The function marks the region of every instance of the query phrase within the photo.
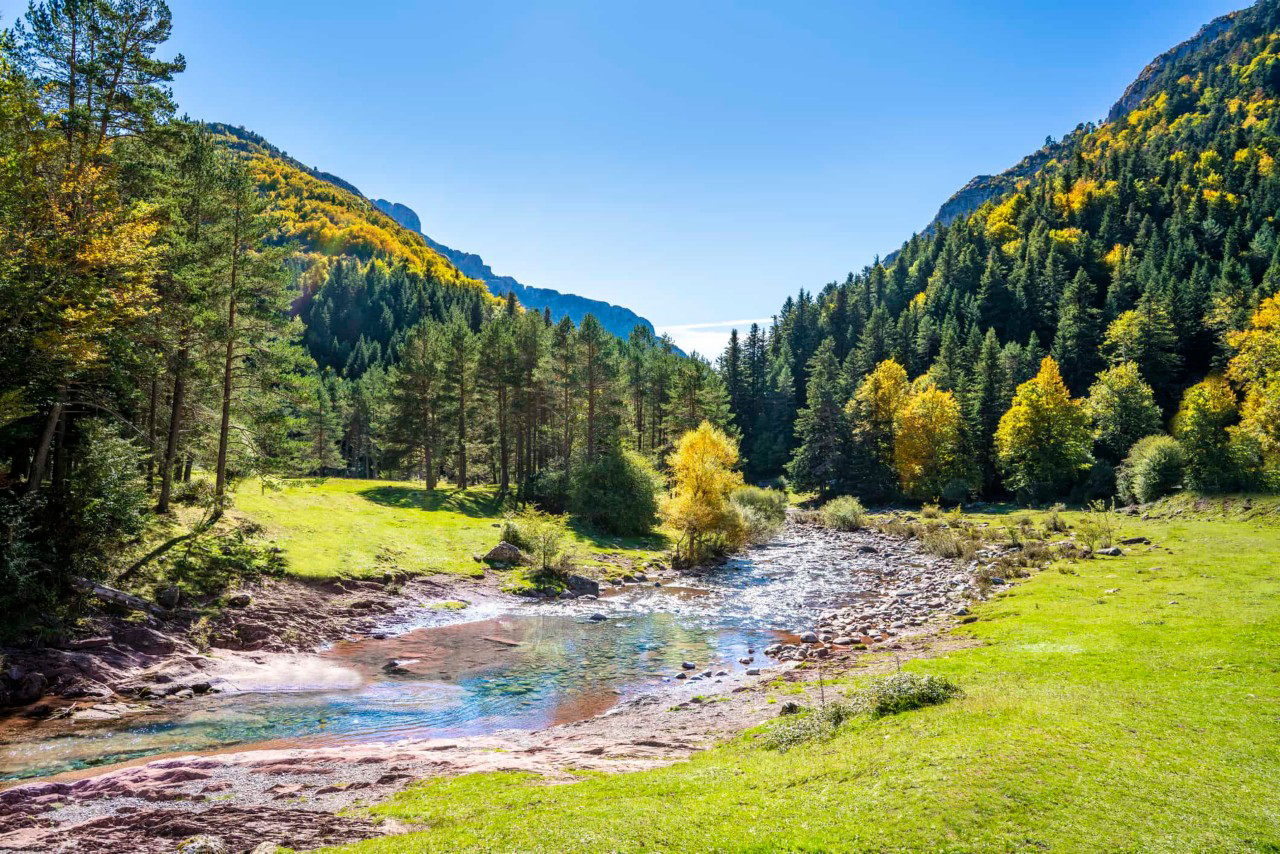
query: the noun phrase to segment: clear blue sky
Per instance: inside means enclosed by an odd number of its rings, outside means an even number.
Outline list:
[[[999,171],[1079,122],[1099,118],[1149,60],[1245,0],[1078,0],[1074,2],[730,2],[702,0],[679,2],[419,2],[308,0],[172,0],[176,47],[190,64],[175,87],[182,107],[194,117],[244,124],[299,159],[353,181],[369,197],[385,197],[414,207],[433,239],[483,256],[500,274],[629,306],[662,327],[768,317],[788,293],[836,279],[894,248],[929,220],[941,202],[976,173]],[[681,332],[682,342],[709,350],[724,334],[703,329]],[[0,1],[6,24],[26,2]]]

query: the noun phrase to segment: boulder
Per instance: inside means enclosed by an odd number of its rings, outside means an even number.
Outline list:
[[[134,625],[120,628],[114,631],[112,636],[115,642],[120,645],[148,655],[168,655],[174,652],[176,645],[172,639],[154,630],[142,625]]]
[[[240,593],[230,596],[227,600],[227,606],[233,608],[247,608],[251,603],[252,599],[250,595],[246,593]]]
[[[48,687],[48,681],[42,673],[33,671],[24,674],[12,693],[12,702],[16,705],[25,705],[36,702],[43,696]]]
[[[496,568],[508,568],[527,564],[528,560],[518,547],[503,540],[485,555],[483,560]]]
[[[570,591],[579,596],[599,596],[600,590],[599,583],[593,579],[577,574],[570,574],[567,579],[567,584]]]
[[[155,599],[157,604],[166,609],[171,610],[178,607],[182,598],[182,591],[177,585],[168,585],[157,589]]]

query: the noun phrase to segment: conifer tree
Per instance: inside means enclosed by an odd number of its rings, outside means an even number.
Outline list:
[[[849,475],[850,431],[844,412],[845,395],[842,387],[840,366],[835,355],[834,343],[827,339],[819,348],[810,362],[806,407],[799,412],[796,423],[798,446],[789,465],[789,473],[795,485],[802,489],[816,489],[823,496],[831,495]]]

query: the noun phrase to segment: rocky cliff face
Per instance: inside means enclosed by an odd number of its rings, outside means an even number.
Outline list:
[[[627,308],[573,294],[567,294],[552,289],[527,286],[509,276],[497,275],[478,255],[457,250],[439,243],[423,233],[419,216],[410,207],[383,199],[375,199],[372,204],[404,227],[421,234],[429,246],[446,257],[466,276],[483,281],[495,295],[503,296],[512,292],[525,308],[541,311],[549,308],[554,320],[567,316],[579,324],[588,313],[594,315],[606,329],[619,338],[626,338],[637,325],[654,332],[652,323]]]
[[[1148,64],[1111,109],[1107,118],[1108,123],[1124,117],[1138,106],[1153,90],[1167,71],[1180,59],[1194,52],[1198,52],[1231,28],[1240,12],[1233,12],[1218,18],[1203,26],[1195,36],[1167,51]]]
[[[981,175],[975,177],[943,203],[934,219],[926,227],[922,233],[927,234],[975,211],[988,201],[1015,189],[1020,178],[1030,177],[1055,154],[1059,145],[1050,145],[1029,156],[1011,168],[997,175]],[[1107,121],[1112,122],[1123,118],[1140,104],[1154,90],[1180,59],[1201,50],[1232,28],[1240,12],[1234,12],[1216,19],[1203,27],[1195,36],[1166,52],[1148,64],[1109,111]],[[888,256],[890,261],[895,253]]]

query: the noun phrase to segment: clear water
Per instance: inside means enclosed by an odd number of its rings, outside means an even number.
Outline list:
[[[819,609],[853,599],[873,575],[862,557],[796,537],[780,540],[680,586],[628,586],[596,602],[529,605],[514,613],[444,626],[412,629],[392,637],[339,644],[322,654],[330,669],[345,673],[344,688],[307,688],[305,679],[283,691],[278,681],[273,689],[213,695],[173,707],[158,716],[105,724],[52,737],[35,726],[0,743],[0,781],[36,777],[155,755],[253,745],[327,746],[349,743],[493,733],[500,730],[538,728],[603,713],[623,698],[662,687],[686,660],[711,669],[742,670],[738,659],[775,641],[781,632],[811,627]],[[407,660],[405,674],[391,675],[381,669],[389,659]],[[591,622],[592,613],[606,614],[608,620]]]

